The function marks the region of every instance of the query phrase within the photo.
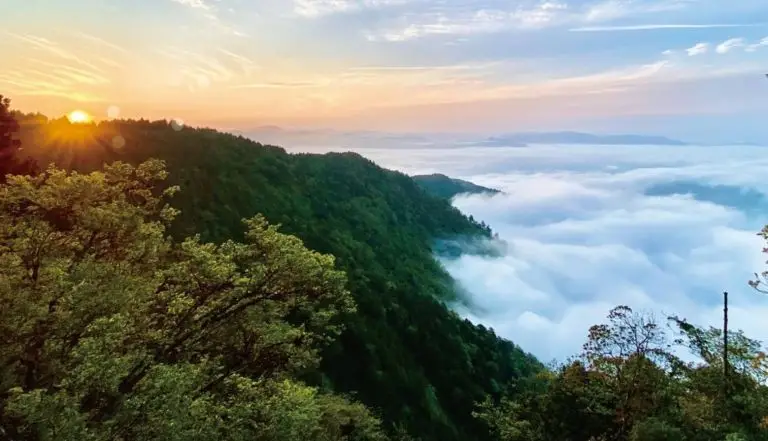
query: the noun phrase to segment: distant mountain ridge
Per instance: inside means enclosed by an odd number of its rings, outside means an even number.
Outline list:
[[[621,134],[613,135],[601,135],[569,131],[560,132],[528,132],[504,134],[487,138],[479,143],[479,145],[492,146],[514,146],[523,147],[529,144],[582,144],[605,145],[687,145],[686,142],[662,136],[652,135]]]
[[[341,131],[333,130],[282,128],[275,126],[261,126],[244,131],[250,138],[263,140],[267,137],[275,137],[278,142],[304,141],[317,137],[331,143],[355,143],[364,140],[368,143],[373,139],[388,143],[387,148],[395,147],[402,141],[403,146],[416,145],[438,145],[442,147],[494,146],[513,147],[525,147],[531,144],[568,144],[601,145],[689,145],[691,143],[659,135],[625,134],[597,134],[573,131],[513,132],[490,135],[464,133],[460,134],[440,133],[398,133],[367,131]]]

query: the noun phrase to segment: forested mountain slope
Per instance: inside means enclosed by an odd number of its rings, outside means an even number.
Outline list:
[[[126,121],[74,126],[65,121],[46,122],[43,118],[28,116],[21,118],[24,150],[43,166],[51,160],[66,168],[90,171],[116,159],[135,164],[154,156],[167,162],[170,185],[181,185],[183,192],[172,202],[182,212],[173,228],[178,237],[201,233],[204,239],[218,241],[243,237],[242,219],[261,212],[269,221],[282,224],[281,232],[299,236],[310,249],[335,255],[338,267],[348,273],[350,290],[358,306],[358,313],[346,318],[347,329],[324,355],[321,372],[306,372],[306,379],[341,392],[355,392],[362,402],[381,411],[386,424],[407,426],[409,432],[426,440],[490,440],[484,425],[471,417],[472,406],[487,394],[513,389],[516,380],[540,369],[541,365],[530,355],[481,326],[475,326],[452,313],[444,303],[456,295],[451,279],[433,257],[430,246],[434,240],[463,236],[490,237],[490,230],[468,219],[446,201],[429,194],[405,174],[382,169],[358,154],[290,155],[282,149],[211,130],[173,127],[169,122]]]
[[[472,194],[480,194],[484,193],[491,194],[496,194],[501,192],[499,190],[478,185],[472,182],[460,179],[452,178],[442,174],[430,174],[428,175],[415,175],[411,177],[423,188],[432,194],[443,198],[450,199],[459,194],[467,193]]]

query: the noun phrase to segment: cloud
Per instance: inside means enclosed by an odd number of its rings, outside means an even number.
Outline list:
[[[568,8],[565,3],[545,2],[530,8],[520,8],[513,10],[481,9],[474,11],[464,11],[454,15],[443,13],[438,13],[422,17],[403,27],[394,28],[380,32],[368,34],[368,39],[374,41],[381,40],[393,42],[398,42],[410,40],[432,35],[468,35],[480,33],[490,33],[512,28],[527,29],[536,29],[545,27],[555,24],[564,19],[564,13]]]
[[[661,60],[655,62],[633,66],[629,66],[579,75],[561,77],[512,85],[503,84],[499,85],[484,84],[476,88],[468,87],[457,91],[451,99],[455,102],[467,102],[474,101],[529,98],[552,96],[570,96],[582,94],[594,94],[626,90],[640,86],[645,83],[662,79],[661,73],[672,66],[668,60]]]
[[[82,32],[74,32],[73,34],[78,37],[90,42],[107,48],[113,51],[123,54],[129,54],[129,52],[124,48],[116,44],[110,42],[102,38],[89,34]]]
[[[586,5],[584,17],[588,22],[603,22],[631,16],[634,17],[649,14],[674,11],[684,9],[688,6],[690,2],[686,0],[676,0],[658,1],[650,0],[646,1],[624,0],[606,0]]]
[[[305,88],[323,87],[327,84],[320,83],[306,82],[257,82],[255,83],[251,83],[239,84],[231,86],[232,89],[282,89]]]
[[[603,26],[588,26],[570,29],[573,32],[604,32],[627,31],[662,30],[673,29],[702,29],[725,28],[756,26],[751,24],[642,24],[640,25]]]
[[[623,29],[628,30],[631,26],[617,27],[601,27],[593,24],[608,22],[623,18],[683,9],[688,5],[688,1],[650,1],[642,2],[622,0],[609,0],[580,4],[570,3],[554,0],[537,2],[519,2],[500,5],[496,2],[459,7],[450,2],[426,11],[420,11],[403,16],[399,23],[384,29],[378,29],[367,34],[369,40],[399,42],[435,35],[467,35],[499,32],[509,30],[536,30],[571,25],[583,25],[572,29],[574,31],[602,31]],[[665,25],[644,25],[636,29],[664,26]]]
[[[709,48],[709,44],[705,42],[700,42],[689,48],[685,50],[689,56],[694,56],[704,54],[708,52]]]
[[[15,48],[24,55],[24,59],[9,64],[10,68],[5,70],[0,77],[0,84],[4,84],[14,95],[61,98],[79,102],[101,102],[105,88],[112,85],[115,72],[122,67],[122,63],[100,55],[100,51],[94,49],[108,48],[117,59],[129,55],[127,51],[95,36],[82,33],[69,33],[70,37],[74,36],[79,39],[72,41],[65,38],[55,39],[30,34],[6,33],[19,45]],[[83,44],[83,39],[91,44]]]
[[[758,42],[753,44],[750,44],[745,47],[746,52],[753,52],[759,49],[759,48],[768,46],[768,37],[765,37]]]
[[[61,67],[58,71],[48,69],[48,72],[34,69],[18,70],[12,70],[0,74],[0,83],[13,91],[15,95],[28,96],[57,97],[79,102],[94,102],[101,101],[101,97],[95,93],[83,91],[84,86],[91,84],[102,84],[97,79],[75,72],[62,72]]]
[[[219,52],[226,55],[236,62],[241,68],[244,75],[248,75],[256,71],[261,70],[261,66],[253,60],[245,56],[231,51],[223,48],[218,48]]]
[[[350,106],[359,106],[362,102],[368,109],[432,104],[463,103],[509,99],[520,99],[602,93],[636,87],[661,78],[660,74],[671,66],[666,59],[656,62],[570,76],[561,75],[519,82],[509,82],[496,78],[512,78],[520,67],[517,63],[509,62],[482,63],[438,66],[426,66],[359,68],[349,69],[338,74],[313,81],[334,88],[337,97],[342,98]]]
[[[724,54],[735,48],[742,47],[745,41],[741,38],[732,38],[723,42],[716,47],[715,51],[720,54]]]
[[[59,43],[39,36],[28,34],[18,34],[6,32],[6,34],[26,44],[30,49],[46,53],[51,56],[81,65],[101,73],[105,72],[102,69],[87,60],[87,57],[81,56],[70,50],[64,47]]]
[[[181,5],[189,7],[193,9],[199,9],[207,11],[212,10],[212,6],[204,0],[170,0]]]
[[[408,3],[408,0],[293,0],[293,6],[294,13],[300,16],[308,18],[315,18],[336,13],[343,13],[365,9],[376,8],[405,4]]]
[[[768,185],[761,178],[768,170],[763,148],[638,146],[633,147],[535,146],[527,148],[410,148],[407,155],[393,155],[390,148],[359,149],[361,153],[384,166],[412,173],[430,170],[504,190],[505,195],[460,197],[453,202],[460,210],[490,224],[509,245],[507,254],[498,260],[467,256],[443,262],[447,269],[470,294],[470,306],[456,306],[461,315],[487,326],[545,360],[560,359],[579,351],[590,325],[603,322],[609,309],[620,304],[653,312],[659,317],[676,313],[697,324],[717,326],[722,316],[721,291],[730,291],[731,323],[756,339],[768,339],[768,297],[758,295],[746,285],[753,273],[764,270],[763,242],[755,234],[765,221],[758,211],[745,206],[721,205],[717,202],[735,200],[721,189],[737,194],[750,188],[768,196]],[[669,183],[696,182],[701,187],[694,195],[687,186]],[[650,188],[667,183],[666,190],[650,193]]]
[[[222,32],[239,37],[248,37],[248,35],[230,24],[225,22],[220,18],[218,8],[208,0],[169,0],[172,2],[189,8],[196,11],[215,28]],[[214,0],[218,2],[219,0]]]
[[[173,47],[157,49],[155,52],[163,56],[173,68],[171,70],[170,84],[174,86],[182,86],[187,88],[191,91],[208,88],[217,83],[228,83],[243,76],[236,72],[232,64],[236,63],[242,68],[243,60],[233,57],[233,54],[219,51],[220,56],[195,52],[180,48]],[[225,62],[222,58],[230,62]]]

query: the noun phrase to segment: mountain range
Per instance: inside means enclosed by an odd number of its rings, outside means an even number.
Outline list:
[[[477,143],[477,145],[489,146],[522,147],[531,144],[576,144],[599,145],[688,145],[682,141],[661,136],[628,134],[606,135],[601,135],[577,132],[565,131],[561,132],[536,132],[504,134],[491,137]]]

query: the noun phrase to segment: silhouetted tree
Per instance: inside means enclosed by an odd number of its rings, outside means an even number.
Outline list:
[[[0,94],[0,183],[4,182],[7,174],[30,174],[36,171],[36,165],[30,158],[20,159],[18,154],[21,147],[21,142],[13,136],[20,130],[19,124],[10,109],[10,99]]]

